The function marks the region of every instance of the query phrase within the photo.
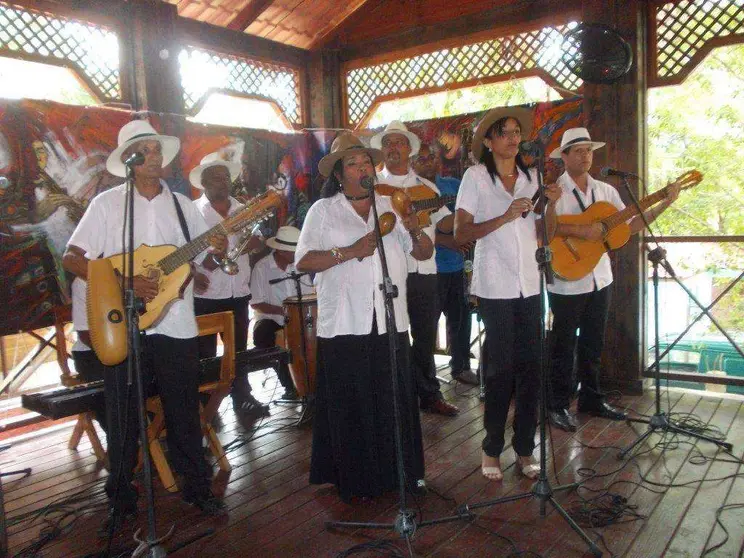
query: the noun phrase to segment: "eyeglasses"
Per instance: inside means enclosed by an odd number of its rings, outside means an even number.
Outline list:
[[[506,130],[502,132],[496,132],[494,135],[501,138],[521,138],[522,134],[521,130]]]

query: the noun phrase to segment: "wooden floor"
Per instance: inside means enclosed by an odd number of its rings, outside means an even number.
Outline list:
[[[175,524],[175,533],[164,546],[179,558],[212,556],[331,557],[359,543],[386,536],[398,545],[403,556],[409,555],[404,542],[390,531],[326,530],[326,520],[387,522],[396,516],[396,494],[371,502],[344,505],[329,486],[308,486],[311,430],[285,427],[298,412],[293,408],[272,406],[272,416],[261,423],[237,421],[227,400],[221,410],[221,439],[228,445],[233,471],[228,479],[216,478],[215,491],[223,493],[230,515],[219,519],[206,518],[160,487],[156,495],[158,527],[162,533]],[[591,467],[598,475],[584,483],[594,491],[606,488],[626,498],[645,519],[586,531],[602,548],[606,555],[642,557],[669,556],[700,556],[704,549],[724,539],[724,531],[714,526],[718,506],[744,502],[744,469],[722,453],[719,461],[691,462],[696,447],[685,442],[649,450],[623,467],[616,449],[628,445],[644,428],[583,417],[580,430],[572,436],[554,429],[548,448],[551,482],[557,470],[561,484],[585,479],[579,475]],[[101,491],[106,474],[96,463],[87,440],[74,452],[66,447],[72,424],[18,443],[0,454],[0,466],[6,471],[32,467],[29,478],[3,478],[11,555],[27,549],[58,521],[64,532],[42,548],[39,556],[86,556],[105,548],[96,533],[106,508]],[[511,449],[504,452],[505,479],[500,483],[486,481],[479,472],[483,412],[475,389],[465,390],[460,386],[443,386],[447,399],[461,407],[460,415],[453,418],[422,414],[429,494],[409,504],[425,520],[451,515],[459,504],[473,504],[528,491],[532,485],[517,474]],[[586,546],[549,505],[546,517],[540,517],[537,501],[523,500],[475,510],[478,519],[421,527],[411,543],[416,556],[459,557],[507,556],[516,549],[556,557],[585,556]],[[725,431],[737,457],[741,458],[744,439],[744,408],[739,400],[702,397],[697,393],[670,392],[664,403],[677,413],[691,413]],[[720,516],[731,537],[724,546],[709,556],[740,556],[744,547],[744,509],[734,507]],[[78,502],[64,506],[67,515],[50,514],[46,521],[32,513],[83,491]],[[619,401],[635,413],[653,412],[651,393]],[[579,502],[576,492],[559,493],[556,498],[569,510]],[[272,375],[257,395],[268,401],[276,384]],[[649,483],[638,484],[642,475],[651,482],[684,485],[667,490]],[[704,455],[715,456],[714,446],[703,441],[696,446]],[[115,540],[120,549],[130,544],[130,529]],[[598,494],[582,487],[577,493],[586,498]],[[209,528],[213,533],[193,543],[193,539]],[[357,556],[380,556],[368,551]],[[141,506],[140,525],[146,516]],[[259,388],[260,375],[252,379]]]

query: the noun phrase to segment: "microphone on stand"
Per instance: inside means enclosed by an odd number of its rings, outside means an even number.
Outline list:
[[[128,167],[140,166],[144,164],[145,160],[144,155],[140,152],[135,152],[127,158],[123,163]]]
[[[363,189],[368,190],[374,190],[375,180],[373,177],[369,176],[363,176],[360,181],[360,185]]]
[[[542,143],[538,138],[534,140],[524,140],[519,143],[519,151],[523,154],[535,157],[543,156],[542,155],[544,151],[544,147]]]
[[[604,177],[615,176],[623,178],[634,178],[639,179],[640,177],[636,174],[615,169],[608,167],[603,167],[600,172],[600,176]]]

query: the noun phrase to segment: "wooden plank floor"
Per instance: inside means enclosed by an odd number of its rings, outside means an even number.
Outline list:
[[[572,435],[554,429],[546,446],[552,486],[583,480],[585,485],[577,491],[556,492],[557,500],[569,510],[576,508],[580,497],[591,498],[606,489],[628,501],[643,519],[585,530],[609,557],[701,556],[704,550],[724,540],[724,530],[716,526],[716,508],[728,505],[720,517],[729,534],[725,545],[708,556],[741,556],[744,551],[744,468],[740,462],[744,440],[744,407],[740,400],[715,398],[691,392],[670,391],[663,404],[676,413],[694,413],[700,420],[720,429],[734,445],[735,458],[716,452],[712,444],[667,438],[663,447],[643,446],[639,457],[623,462],[617,459],[618,448],[626,447],[645,428],[581,416],[581,429]],[[374,501],[343,504],[330,487],[307,485],[312,431],[289,426],[298,413],[296,408],[272,405],[272,416],[259,422],[237,420],[227,399],[220,411],[220,438],[227,446],[233,470],[229,477],[216,476],[215,491],[223,494],[230,514],[220,519],[206,518],[158,485],[156,498],[158,525],[162,533],[174,524],[176,533],[164,546],[179,558],[213,556],[332,557],[357,544],[383,536],[397,544],[402,555],[408,555],[404,542],[391,532],[356,529],[327,530],[327,520],[388,522],[397,515],[396,493]],[[56,427],[19,442],[0,454],[2,472],[32,467],[30,477],[5,477],[3,482],[11,555],[34,555],[32,545],[46,535],[58,533],[35,554],[39,556],[87,556],[104,551],[106,542],[97,538],[97,530],[106,508],[102,489],[107,473],[99,467],[85,438],[76,452],[66,447],[73,423]],[[443,386],[446,398],[462,409],[456,418],[422,414],[429,494],[408,503],[425,520],[452,515],[459,504],[476,504],[529,491],[532,484],[517,474],[510,447],[503,453],[504,482],[487,482],[479,472],[483,409],[475,390],[452,384]],[[537,501],[525,499],[474,509],[477,519],[420,527],[411,544],[416,556],[459,557],[506,556],[515,551],[530,551],[543,556],[568,557],[588,555],[586,547],[550,505],[541,518]],[[653,413],[652,392],[619,401],[634,413]],[[252,378],[257,396],[267,402],[276,391],[273,375],[262,388],[259,375]],[[115,539],[113,556],[130,547],[134,525]],[[43,516],[44,510],[57,509],[65,499],[63,510]],[[146,515],[141,507],[139,526],[143,526]],[[209,530],[209,535],[191,543],[195,537]],[[380,556],[370,550],[357,556]]]

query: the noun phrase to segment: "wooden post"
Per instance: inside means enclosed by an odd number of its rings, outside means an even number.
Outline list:
[[[309,90],[309,103],[310,113],[308,121],[311,127],[337,128],[342,126],[343,121],[341,103],[341,83],[339,53],[335,50],[325,49],[311,55],[308,74]]]
[[[582,20],[587,23],[601,23],[616,29],[631,45],[634,59],[631,71],[619,81],[611,85],[599,85],[585,84],[585,112],[586,124],[593,138],[607,143],[606,147],[595,152],[593,174],[605,165],[646,176],[646,101],[647,95],[646,78],[645,3],[641,0],[584,0]],[[642,388],[641,372],[645,362],[645,334],[644,317],[646,270],[641,237],[635,234],[626,246],[613,255],[614,282],[604,350],[602,383],[605,389],[619,389],[625,392],[638,393]],[[633,202],[617,180],[620,195],[628,206]],[[630,181],[636,195],[640,193],[639,182]]]
[[[122,52],[121,59],[127,69],[125,73],[127,79],[123,84],[129,94],[134,109],[156,112],[181,114],[185,112],[184,102],[177,57],[180,49],[180,42],[176,32],[178,19],[176,6],[154,0],[133,0],[124,12],[123,17],[129,21],[122,28],[132,30],[121,40]]]

